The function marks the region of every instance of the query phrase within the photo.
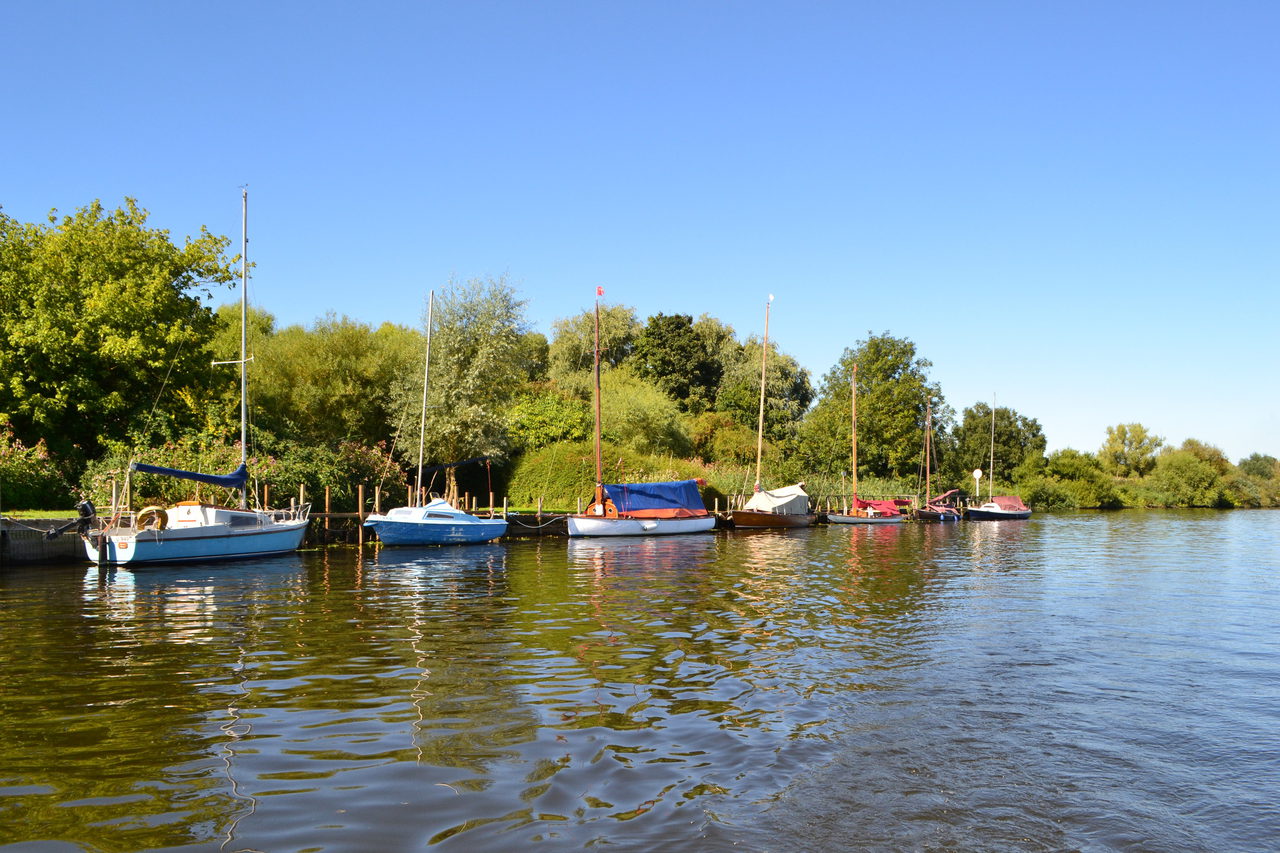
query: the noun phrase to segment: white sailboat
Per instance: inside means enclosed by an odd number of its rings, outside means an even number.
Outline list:
[[[427,334],[415,499],[412,506],[394,508],[383,514],[372,514],[364,521],[364,526],[372,528],[377,534],[380,541],[387,545],[432,545],[490,542],[506,533],[508,522],[504,519],[483,519],[458,509],[443,498],[433,497],[424,505],[418,503],[423,492],[423,466],[425,442],[425,429],[428,393],[434,294],[431,290],[428,303]]]
[[[1029,518],[1032,512],[1018,496],[994,496],[995,409],[996,409],[993,395],[991,434],[990,469],[988,473],[989,491],[988,500],[980,505],[966,508],[965,517],[969,520],[1021,520]]]
[[[585,514],[567,516],[567,532],[570,537],[643,536],[704,532],[714,529],[715,518],[707,512],[698,490],[699,481],[691,480],[655,483],[604,484],[602,463],[599,300],[604,288],[597,287],[595,309],[595,354],[594,359],[595,397],[595,448],[596,482],[593,499]]]
[[[901,523],[905,518],[893,501],[870,501],[862,500],[858,497],[857,462],[857,423],[856,406],[857,384],[857,363],[852,366],[851,387],[851,453],[852,493],[849,506],[841,513],[828,513],[826,517],[829,523],[847,524],[888,524]]]
[[[309,504],[278,510],[248,509],[247,434],[247,190],[242,190],[242,286],[240,359],[239,363],[241,384],[241,464],[228,475],[211,475],[131,462],[129,470],[175,477],[241,491],[238,509],[196,501],[180,502],[171,507],[149,506],[137,512],[122,510],[114,512],[108,521],[95,517],[82,535],[89,560],[97,563],[123,565],[232,559],[292,552],[300,546],[308,523]]]

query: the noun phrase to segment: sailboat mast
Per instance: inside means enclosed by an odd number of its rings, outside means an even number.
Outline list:
[[[991,432],[991,451],[989,477],[989,500],[993,500],[994,474],[994,449],[995,427],[995,409],[996,405],[995,396],[993,393]]]
[[[857,469],[857,434],[856,401],[857,364],[855,362],[852,368],[851,385],[851,458],[852,492],[856,507],[856,501],[858,492]]]
[[[242,284],[240,356],[240,408],[241,430],[241,466],[247,465],[247,241],[247,186],[242,191],[242,268],[241,272]],[[241,489],[240,509],[247,509],[247,481],[245,487]]]
[[[599,298],[602,288],[597,287],[597,296],[595,302],[594,379],[595,407],[595,447],[596,479],[595,502],[603,508],[604,502],[603,485],[601,432],[602,423],[601,410],[600,332],[600,317]]]
[[[926,405],[925,438],[925,465],[926,481],[925,504],[928,505],[931,499],[931,462],[930,458],[932,449],[931,446],[931,401],[927,400]]]
[[[768,333],[770,306],[774,296],[770,294],[766,306],[762,355],[761,382],[760,389],[756,464],[754,490],[758,492],[761,488],[761,473],[765,398],[766,386],[766,374],[768,347]]]
[[[426,416],[432,329],[433,301],[434,292],[429,290],[429,296],[426,341],[426,352],[424,368],[424,382],[420,423],[420,436],[415,497],[412,506],[418,506],[421,500],[423,477],[423,468],[425,437],[425,416]]]

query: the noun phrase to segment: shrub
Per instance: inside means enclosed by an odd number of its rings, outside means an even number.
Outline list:
[[[51,509],[69,507],[74,501],[71,489],[63,473],[48,452],[43,439],[29,449],[15,438],[7,425],[0,423],[0,509]]]

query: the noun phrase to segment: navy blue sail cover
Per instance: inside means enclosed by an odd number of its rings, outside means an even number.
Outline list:
[[[706,511],[695,479],[669,482],[616,484],[603,485],[608,498],[621,514],[640,514],[653,517],[672,517],[688,515],[705,515]]]
[[[243,462],[235,471],[225,475],[219,475],[191,472],[140,463],[131,463],[130,469],[143,473],[158,474],[196,481],[231,489],[245,489],[248,479],[248,470]]]

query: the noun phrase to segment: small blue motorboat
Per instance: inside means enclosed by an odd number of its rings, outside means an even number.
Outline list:
[[[423,506],[394,508],[384,514],[375,514],[367,517],[363,526],[372,528],[383,543],[389,545],[422,545],[455,544],[487,542],[502,536],[508,527],[505,519],[483,519],[459,510],[442,498],[434,498]]]

